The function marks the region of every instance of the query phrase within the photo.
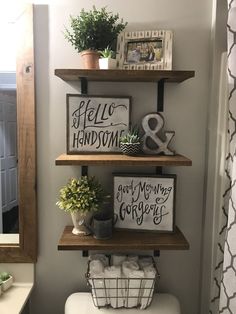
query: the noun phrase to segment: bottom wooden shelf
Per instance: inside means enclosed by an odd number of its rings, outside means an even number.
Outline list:
[[[82,251],[93,250],[126,251],[131,250],[189,250],[189,243],[177,226],[175,233],[163,233],[145,232],[141,232],[117,229],[114,230],[112,238],[108,240],[98,240],[93,238],[93,236],[78,236],[71,233],[73,226],[66,226],[62,235],[59,241],[58,250],[84,250]]]

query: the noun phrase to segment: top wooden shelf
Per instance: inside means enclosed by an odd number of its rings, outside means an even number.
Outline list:
[[[179,83],[184,81],[195,76],[195,71],[188,71],[158,70],[124,70],[120,69],[108,70],[92,69],[88,70],[82,69],[55,69],[55,75],[63,80],[68,81],[77,81],[84,77],[88,81],[101,81],[124,82],[157,82],[161,80],[168,82],[175,82]]]

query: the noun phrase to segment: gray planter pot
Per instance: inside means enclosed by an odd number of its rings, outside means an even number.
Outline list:
[[[132,155],[130,156],[138,154],[140,151],[140,143],[120,143],[120,148],[123,154],[128,155]]]

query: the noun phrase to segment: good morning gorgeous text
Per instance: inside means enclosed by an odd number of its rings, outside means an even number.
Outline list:
[[[119,205],[119,216],[121,220],[125,220],[126,216],[130,216],[131,219],[136,221],[137,225],[142,225],[146,215],[151,215],[154,224],[157,225],[161,223],[163,219],[163,217],[169,214],[167,206],[168,200],[170,196],[173,191],[173,186],[166,184],[159,183],[155,184],[151,183],[146,180],[139,180],[131,180],[129,184],[119,184],[116,191],[115,198]]]

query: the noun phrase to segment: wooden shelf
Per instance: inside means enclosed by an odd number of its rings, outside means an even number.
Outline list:
[[[192,166],[192,161],[186,157],[181,155],[169,156],[146,156],[148,155],[142,156],[129,156],[121,154],[85,154],[75,155],[61,154],[55,161],[55,165],[78,165],[82,166],[93,165],[99,166],[100,165],[112,165],[135,166]]]
[[[162,233],[146,232],[142,232],[123,230],[119,230],[115,229],[113,233],[113,237],[108,240],[98,240],[93,238],[93,236],[78,236],[71,233],[73,226],[66,226],[62,235],[59,241],[58,250],[81,250],[85,251],[92,250],[107,250],[111,251],[134,250],[188,250],[190,245],[180,230],[176,226],[176,233]]]
[[[195,71],[187,71],[153,70],[124,70],[120,69],[108,70],[103,70],[95,69],[97,70],[73,69],[55,69],[55,75],[63,80],[68,81],[77,81],[84,77],[88,81],[97,81],[128,82],[157,82],[161,80],[168,82],[182,82],[186,80],[195,76]]]

